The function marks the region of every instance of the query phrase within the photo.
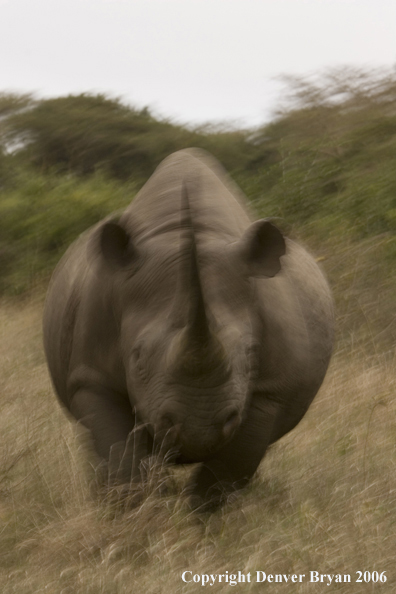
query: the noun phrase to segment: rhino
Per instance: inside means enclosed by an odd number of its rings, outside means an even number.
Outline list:
[[[271,219],[252,220],[244,197],[214,158],[197,148],[174,152],[162,162],[129,206],[122,212],[109,216],[79,237],[62,258],[51,279],[44,310],[44,346],[52,382],[62,405],[89,431],[96,453],[108,468],[112,484],[135,484],[141,482],[146,459],[154,455],[171,464],[195,464],[186,489],[193,506],[220,505],[233,493],[245,486],[255,473],[268,447],[295,427],[303,417],[323,381],[331,356],[333,341],[333,303],[328,284],[313,257],[301,246],[284,236]]]

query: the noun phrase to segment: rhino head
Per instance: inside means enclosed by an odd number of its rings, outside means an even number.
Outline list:
[[[100,230],[100,257],[106,264],[105,274],[113,276],[114,312],[120,332],[120,342],[129,396],[140,420],[146,424],[156,441],[164,445],[166,451],[173,450],[180,461],[201,461],[211,456],[233,437],[243,420],[249,396],[249,386],[257,364],[255,355],[254,284],[251,277],[272,277],[280,271],[280,258],[285,252],[285,241],[280,231],[268,220],[260,220],[251,224],[237,241],[221,240],[208,240],[195,231],[190,211],[186,187],[182,192],[181,221],[177,232],[150,237],[146,240],[134,240],[133,222],[105,223]]]

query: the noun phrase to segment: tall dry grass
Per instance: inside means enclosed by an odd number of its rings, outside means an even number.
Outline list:
[[[351,574],[352,583],[331,584],[332,591],[349,593],[396,592],[396,444],[395,355],[387,353],[368,358],[355,351],[336,354],[322,390],[298,428],[275,445],[267,455],[253,484],[222,510],[207,518],[190,513],[182,493],[186,470],[172,472],[167,494],[160,496],[155,471],[142,503],[134,509],[124,511],[108,501],[97,502],[91,495],[90,483],[94,478],[79,438],[53,396],[41,348],[41,301],[37,299],[24,305],[0,305],[0,589],[1,593],[106,594],[181,592],[201,591],[202,585],[182,582],[181,573],[187,569],[194,574],[216,574],[263,571],[274,574],[306,574],[301,584],[238,583],[234,591],[250,593],[261,591],[311,593],[327,591],[326,583],[308,583],[311,569],[324,574]],[[387,583],[354,583],[357,571],[386,571]],[[228,583],[209,587],[211,592],[229,591]]]

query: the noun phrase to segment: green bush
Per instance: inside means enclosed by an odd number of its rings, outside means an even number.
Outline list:
[[[49,274],[69,244],[83,231],[111,212],[128,204],[136,192],[134,184],[123,184],[107,178],[99,173],[89,178],[81,180],[71,175],[40,174],[32,170],[20,169],[14,180],[15,186],[3,191],[0,202],[0,289],[5,293],[18,294],[23,293]]]

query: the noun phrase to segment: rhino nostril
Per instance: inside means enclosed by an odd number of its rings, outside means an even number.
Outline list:
[[[222,429],[223,437],[227,440],[231,437],[239,425],[240,422],[240,418],[239,414],[235,411],[233,411],[233,412],[229,414],[224,424]]]

